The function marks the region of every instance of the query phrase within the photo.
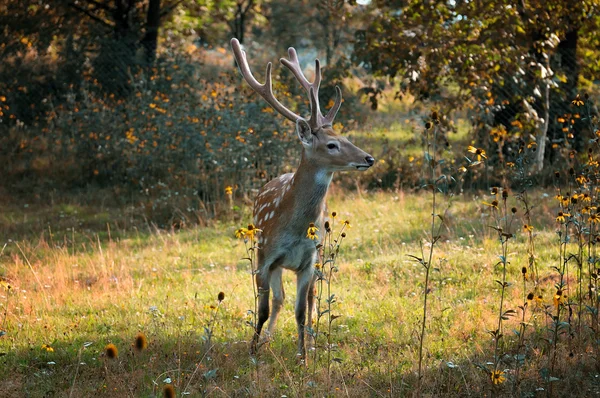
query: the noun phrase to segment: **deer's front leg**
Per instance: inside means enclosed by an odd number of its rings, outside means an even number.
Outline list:
[[[298,331],[298,354],[302,360],[306,357],[305,334],[306,318],[308,293],[314,273],[314,269],[312,263],[312,258],[310,259],[311,264],[303,268],[304,269],[297,274],[297,296],[295,309],[295,313]]]
[[[256,354],[258,347],[259,337],[264,324],[269,317],[270,308],[269,307],[270,283],[271,271],[262,272],[262,271],[256,274],[256,280],[258,291],[258,318],[255,333],[253,337],[251,348],[251,353]]]

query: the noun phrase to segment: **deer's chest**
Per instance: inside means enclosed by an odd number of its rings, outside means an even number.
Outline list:
[[[276,237],[270,237],[266,245],[263,246],[263,252],[266,260],[264,265],[268,267],[278,266],[295,271],[299,271],[313,265],[316,261],[316,242],[307,238],[305,234],[301,236],[296,234],[287,234],[283,233]]]

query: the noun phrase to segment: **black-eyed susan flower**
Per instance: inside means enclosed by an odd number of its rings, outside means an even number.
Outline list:
[[[570,215],[571,214],[560,211],[561,212],[558,212],[556,219],[557,222],[565,222],[565,218],[568,217],[570,217]]]
[[[466,173],[467,172],[467,168],[464,166],[462,166],[458,168],[458,172],[462,173]]]
[[[232,195],[233,191],[233,187],[231,186],[227,186],[226,185],[225,190],[226,195]]]
[[[491,372],[491,379],[494,385],[502,384],[506,379],[504,376],[504,372],[500,370],[495,370]]]
[[[351,228],[351,225],[349,220],[345,220],[343,224],[346,228]]]
[[[314,223],[310,223],[308,228],[306,237],[312,240],[318,240],[319,238],[318,234],[317,236],[318,229],[315,225]]]
[[[553,297],[553,302],[555,307],[558,308],[558,307],[564,300],[563,291],[560,289],[559,288]]]
[[[137,351],[141,351],[145,350],[148,346],[148,342],[146,336],[141,332],[140,332],[135,336],[134,347],[135,347]]]
[[[104,350],[107,357],[111,359],[114,359],[118,357],[118,350],[116,346],[112,343],[108,343],[110,344],[106,345]]]
[[[245,228],[240,228],[235,231],[235,237],[239,239],[244,238],[246,237],[248,230]]]
[[[491,194],[493,195],[497,195],[498,193],[498,188],[496,187],[492,187],[491,190]]]
[[[331,213],[331,217],[335,219],[337,215],[337,214],[335,211]]]
[[[532,225],[524,224],[523,225],[523,231],[526,232],[533,232],[534,227]]]
[[[582,185],[586,184],[588,180],[586,176],[582,175],[581,175],[576,178],[576,180],[577,182]]]
[[[583,106],[585,104],[583,100],[581,99],[579,94],[577,94],[575,99],[572,102],[572,104],[578,107]]]
[[[494,209],[498,210],[498,206],[499,202],[496,200],[494,200],[490,203],[486,202],[482,202],[484,205],[492,207]]]
[[[249,239],[253,239],[255,235],[262,232],[262,230],[258,228],[253,224],[249,224],[246,231],[246,235]]]
[[[46,351],[47,352],[54,352],[54,348],[51,345],[47,344],[42,344],[41,349]]]
[[[483,157],[483,159],[487,159],[486,152],[484,149],[473,147],[475,146],[468,146],[467,151],[471,153],[474,153],[477,157],[478,162],[479,160],[480,162]]]
[[[319,262],[318,262],[314,265],[317,270],[321,270],[322,268],[322,264]]]
[[[0,279],[0,286],[8,291],[10,291],[12,287],[8,281],[1,278]]]
[[[591,214],[589,218],[588,219],[589,222],[596,224],[596,223],[600,223],[600,214],[596,213],[595,214]]]

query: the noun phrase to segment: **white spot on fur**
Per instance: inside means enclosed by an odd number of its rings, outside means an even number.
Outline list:
[[[272,212],[268,215],[268,219],[270,219],[274,217],[275,212],[274,211],[270,211]]]

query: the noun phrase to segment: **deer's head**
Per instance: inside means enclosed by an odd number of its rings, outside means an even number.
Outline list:
[[[336,98],[334,104],[325,116],[321,113],[319,102],[319,88],[321,81],[321,71],[319,59],[315,60],[315,78],[311,84],[302,72],[295,49],[290,47],[288,51],[289,59],[281,58],[280,62],[290,70],[308,94],[310,100],[311,114],[310,118],[306,119],[293,112],[279,102],[274,96],[272,89],[272,65],[269,61],[266,70],[266,82],[262,85],[255,79],[250,69],[246,57],[246,53],[241,49],[238,39],[231,39],[231,45],[237,62],[244,78],[253,89],[258,93],[279,113],[296,124],[296,131],[304,149],[304,155],[307,161],[323,170],[330,171],[359,170],[366,170],[374,164],[374,158],[353,144],[346,138],[336,133],[333,128],[333,121],[342,103],[342,93],[340,87],[336,86]]]

